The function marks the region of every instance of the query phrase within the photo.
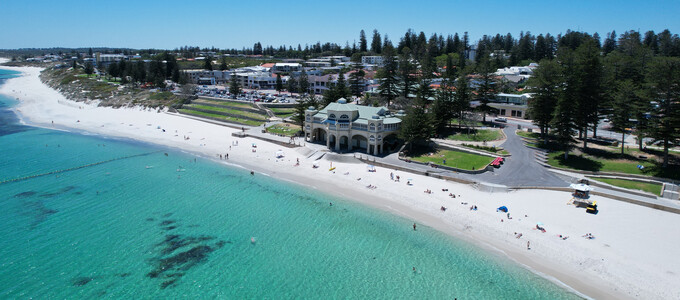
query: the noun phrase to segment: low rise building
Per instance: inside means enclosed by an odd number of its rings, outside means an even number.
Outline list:
[[[400,128],[403,111],[393,115],[386,107],[373,107],[347,103],[346,99],[342,98],[319,111],[312,107],[305,111],[304,132],[307,141],[325,143],[328,148],[335,151],[351,151],[357,149],[373,155],[377,155],[398,149],[399,141],[397,137]]]
[[[528,103],[531,98],[531,94],[520,94],[522,95],[512,94],[500,93],[488,105],[498,110],[498,115],[500,116],[522,118],[526,119],[529,118],[527,113],[528,107]]]
[[[365,65],[372,65],[380,67],[384,66],[383,65],[383,57],[381,56],[362,56],[362,64]]]
[[[97,66],[105,67],[112,63],[127,59],[127,56],[120,54],[102,54],[98,51],[95,55],[95,59],[96,65]]]
[[[273,73],[287,73],[301,71],[302,67],[303,66],[299,63],[276,63],[271,69]]]

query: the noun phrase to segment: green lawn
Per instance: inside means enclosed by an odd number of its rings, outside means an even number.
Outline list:
[[[467,120],[467,122],[462,124],[464,127],[465,125],[472,126],[478,126],[480,127],[485,125],[480,121],[472,120]],[[453,127],[457,127],[459,122],[459,119],[457,118],[452,118],[450,121],[451,126]],[[488,117],[487,120],[490,120]]]
[[[648,192],[657,195],[657,196],[661,194],[661,190],[662,186],[661,184],[653,183],[648,183],[629,180],[608,178],[594,178],[598,181],[604,182],[608,184],[628,189],[640,190]]]
[[[489,129],[485,129],[481,130],[471,130],[469,135],[467,130],[463,130],[463,131],[447,137],[447,139],[461,141],[491,141],[498,140],[502,138],[502,134],[499,130]]]
[[[412,160],[425,163],[430,162],[451,167],[468,170],[478,170],[487,166],[495,158],[491,157],[473,154],[458,151],[446,150],[438,150],[437,152],[432,154],[426,153],[422,155],[411,158]],[[446,159],[446,164],[443,163],[443,159]]]
[[[197,111],[181,109],[179,111],[184,114],[209,117],[220,119],[231,122],[252,126],[258,126],[262,125],[265,121],[261,122],[255,121],[232,117],[222,115],[207,113]]]
[[[279,117],[284,118],[288,117],[294,114],[295,113],[295,109],[293,108],[270,108],[275,115]]]
[[[188,107],[193,107],[199,109],[207,110],[211,111],[228,113],[234,115],[248,117],[253,119],[265,121],[267,116],[260,114],[233,109],[228,108],[224,107],[218,107],[203,105],[193,104]]]
[[[655,162],[646,160],[619,159],[598,157],[590,155],[569,155],[569,159],[565,160],[563,151],[557,151],[549,154],[548,165],[564,168],[597,172],[616,172],[630,174],[652,176],[675,179],[680,179],[680,166],[676,165],[670,165],[665,169]],[[644,169],[637,168],[637,165],[643,165]],[[611,153],[612,157],[617,154]]]
[[[531,132],[531,133],[521,130],[517,130],[516,133],[517,135],[522,137],[529,138],[540,139],[540,133],[535,132]]]
[[[463,144],[459,146],[473,149],[486,151],[489,152],[498,154],[502,155],[506,155],[510,153],[509,152],[503,149],[498,148],[494,147],[484,146],[480,146],[469,144]]]
[[[253,105],[246,103],[234,102],[226,101],[208,100],[210,99],[198,98],[200,99],[194,101],[194,103],[206,103],[228,107],[250,108],[253,108]]]
[[[273,125],[267,128],[267,132],[284,135],[287,136],[293,136],[297,134],[301,129],[301,127],[297,125],[285,123],[286,124],[279,124]]]
[[[166,92],[162,92],[152,93],[149,97],[150,100],[157,100],[174,99],[175,97],[175,96],[172,92],[164,91]]]

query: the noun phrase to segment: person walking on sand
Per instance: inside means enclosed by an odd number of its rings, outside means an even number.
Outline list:
[[[527,241],[527,250],[530,250],[530,241]]]

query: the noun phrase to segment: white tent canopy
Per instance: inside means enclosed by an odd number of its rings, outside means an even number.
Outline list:
[[[570,187],[576,191],[587,192],[594,190],[595,189],[589,186],[590,185],[582,184],[571,184]]]

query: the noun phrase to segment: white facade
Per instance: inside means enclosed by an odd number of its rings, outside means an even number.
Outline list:
[[[301,71],[302,67],[303,66],[299,63],[276,63],[272,68],[272,72],[277,73],[284,72],[288,72],[288,73],[292,72]]]
[[[531,98],[531,94],[520,94],[522,95],[501,93],[496,96],[496,98],[488,105],[498,110],[500,116],[512,117],[521,118],[528,118],[527,112],[528,110],[528,103]]]
[[[362,64],[367,65],[372,65],[383,66],[383,57],[381,56],[362,56]]]
[[[404,114],[393,115],[384,107],[372,107],[353,104],[347,104],[346,99],[342,98],[336,102],[330,104],[319,112],[312,107],[305,111],[304,129],[306,140],[324,143],[329,149],[337,151],[352,151],[357,148],[369,154],[377,155],[387,152],[390,148],[394,150],[398,145],[396,137],[400,128],[401,119],[397,117]]]

